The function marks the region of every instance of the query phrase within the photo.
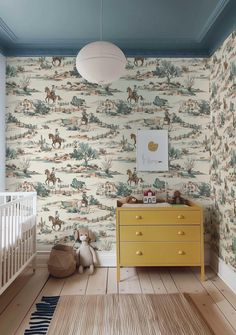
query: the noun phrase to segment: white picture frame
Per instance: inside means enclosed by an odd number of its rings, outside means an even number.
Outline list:
[[[168,146],[168,130],[137,130],[136,157],[136,163],[137,171],[169,171]]]

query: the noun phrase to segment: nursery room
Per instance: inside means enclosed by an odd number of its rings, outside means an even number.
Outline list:
[[[152,335],[236,335],[236,0],[230,0],[66,0],[0,0],[0,270],[0,335],[7,335]]]

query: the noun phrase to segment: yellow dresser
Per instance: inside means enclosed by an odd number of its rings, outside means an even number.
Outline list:
[[[157,207],[130,205],[127,207],[118,207],[116,215],[117,221],[117,280],[120,281],[120,267],[137,266],[201,266],[201,279],[204,280],[204,240],[203,217],[203,212],[201,207],[189,201],[189,206],[183,205],[173,205],[166,207]]]

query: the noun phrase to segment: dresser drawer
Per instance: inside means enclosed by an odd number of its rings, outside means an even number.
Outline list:
[[[183,225],[169,226],[147,226],[140,225],[136,226],[120,226],[120,241],[136,241],[140,242],[145,241],[175,241],[179,242],[186,241],[191,241],[196,242],[200,241],[200,226],[187,226]]]
[[[123,266],[142,266],[167,265],[171,266],[178,265],[200,265],[200,243],[194,242],[189,243],[187,242],[180,243],[176,242],[151,242],[147,243],[143,242],[120,242],[120,264]]]
[[[191,210],[192,211],[182,210],[171,210],[167,211],[157,210],[144,210],[130,211],[120,211],[118,215],[119,215],[119,225],[134,225],[141,224],[139,225],[146,224],[150,225],[167,224],[181,224],[179,225],[187,224],[191,224],[195,225],[196,224],[200,225],[201,219],[200,211],[196,210],[195,211]]]

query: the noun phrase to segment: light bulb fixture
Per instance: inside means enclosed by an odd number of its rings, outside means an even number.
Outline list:
[[[126,58],[121,49],[111,42],[103,41],[103,0],[101,0],[100,23],[100,41],[93,42],[88,44],[81,49],[78,54],[76,58],[76,66],[77,70],[83,78],[92,83],[103,84],[107,84],[115,81],[119,79],[124,72],[126,64]]]

